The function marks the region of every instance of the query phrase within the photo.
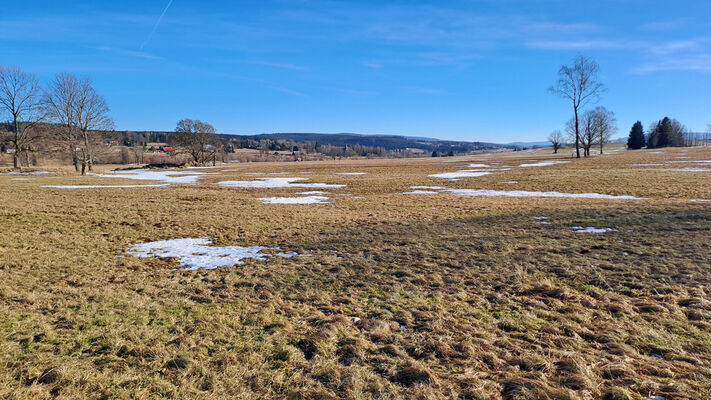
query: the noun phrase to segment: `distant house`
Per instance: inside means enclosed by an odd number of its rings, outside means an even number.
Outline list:
[[[162,153],[172,153],[175,151],[174,147],[168,146],[159,146],[157,152]]]
[[[12,143],[8,143],[4,145],[0,148],[0,149],[3,153],[10,154],[15,154],[16,152],[16,146]]]

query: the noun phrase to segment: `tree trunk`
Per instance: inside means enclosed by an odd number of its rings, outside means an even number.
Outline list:
[[[14,115],[13,124],[14,122],[14,139],[13,143],[15,146],[15,151],[13,161],[13,167],[16,169],[21,169],[21,147],[19,141],[19,122],[16,115]]]
[[[87,168],[90,173],[92,169],[92,162],[88,138],[88,132],[83,132],[84,145],[83,156],[82,175],[84,175]]]
[[[580,142],[579,129],[579,125],[578,112],[577,107],[574,107],[575,124],[576,148],[576,158],[580,158],[581,157],[580,152]]]

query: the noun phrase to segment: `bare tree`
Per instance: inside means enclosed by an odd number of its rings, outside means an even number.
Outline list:
[[[548,137],[548,139],[551,143],[553,147],[554,153],[555,154],[557,154],[558,150],[563,146],[564,142],[564,137],[563,133],[559,130],[554,130]]]
[[[561,66],[558,72],[558,80],[555,85],[549,88],[550,92],[562,98],[570,100],[572,102],[574,114],[574,128],[577,158],[580,158],[580,145],[581,139],[579,117],[579,111],[587,105],[597,102],[605,89],[604,85],[598,81],[599,65],[594,61],[580,55],[574,61],[573,66]]]
[[[38,80],[34,75],[27,73],[16,67],[6,67],[0,66],[0,109],[10,116],[13,128],[13,133],[10,139],[15,146],[15,152],[13,160],[13,166],[18,169],[22,167],[22,153],[26,152],[29,166],[29,151],[31,151],[31,145],[38,135],[36,124],[42,120],[43,116],[41,104],[41,91]]]
[[[617,121],[614,112],[607,110],[604,106],[599,106],[593,110],[590,116],[592,124],[592,127],[596,136],[596,140],[600,147],[600,154],[603,154],[603,150],[604,144],[608,142],[613,134],[617,132]]]
[[[78,170],[79,161],[81,161],[81,175],[93,169],[93,147],[95,142],[99,140],[100,131],[112,129],[114,124],[108,114],[109,108],[104,98],[96,92],[88,78],[79,78],[70,74],[58,74],[50,85],[45,95],[44,101],[49,117],[61,127],[58,132],[58,139],[69,146],[75,168]]]
[[[204,164],[210,161],[215,165],[217,148],[219,145],[219,139],[215,132],[215,128],[210,124],[199,120],[183,119],[178,122],[173,137],[176,144],[190,154],[196,164]]]

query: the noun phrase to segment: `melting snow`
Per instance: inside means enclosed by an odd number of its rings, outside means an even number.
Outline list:
[[[295,194],[302,195],[325,195],[330,194],[330,192],[320,191],[307,191],[303,192],[299,192]]]
[[[105,174],[97,174],[93,176],[105,178],[118,178],[138,180],[146,180],[159,181],[167,183],[182,184],[194,184],[198,183],[199,179],[206,175],[214,175],[218,173],[207,173],[195,171],[158,170],[138,169],[132,170],[110,171]]]
[[[428,190],[415,190],[411,191],[402,193],[403,194],[437,194],[440,192]]]
[[[711,202],[711,199],[691,199],[690,202],[702,202],[706,203],[707,202]]]
[[[442,190],[446,189],[445,187],[435,186],[412,186],[409,188],[413,189],[417,189],[434,190]]]
[[[328,203],[329,198],[324,196],[306,196],[302,197],[279,197],[263,198],[259,198],[263,203],[268,204],[321,204]]]
[[[610,195],[594,193],[572,193],[550,192],[520,191],[509,191],[478,189],[455,189],[449,188],[429,187],[432,188],[438,188],[439,193],[447,193],[464,196],[470,196],[474,197],[478,196],[493,197],[542,197],[565,198],[603,199],[612,200],[646,200],[645,198],[623,195]]]
[[[501,182],[504,184],[518,184],[518,181],[503,181],[505,182]]]
[[[521,167],[526,168],[531,167],[539,167],[550,166],[560,164],[565,164],[570,162],[568,161],[563,161],[553,160],[551,161],[541,161],[541,162],[522,164],[518,166]]]
[[[655,163],[650,163],[646,164],[631,164],[631,166],[636,167],[643,167],[662,166],[665,164]]]
[[[251,188],[287,188],[291,187],[304,188],[339,188],[344,187],[347,185],[337,184],[315,183],[302,183],[299,181],[308,180],[307,178],[257,178],[257,180],[249,181],[224,181],[218,182],[218,185],[228,187]]]
[[[13,172],[0,173],[0,175],[45,175],[54,174],[54,172],[42,171],[28,171],[24,172],[18,171],[11,171]]]
[[[147,185],[46,185],[41,187],[47,188],[64,189],[79,189],[102,188],[131,188],[166,187],[170,185],[166,184],[157,184],[153,185],[149,184]]]
[[[231,266],[243,264],[242,260],[249,258],[260,260],[265,260],[269,257],[274,256],[289,258],[299,254],[292,252],[284,252],[273,255],[261,252],[265,250],[278,250],[278,248],[271,248],[260,246],[243,247],[239,246],[226,246],[222,247],[208,246],[211,242],[209,238],[192,238],[167,240],[137,244],[129,247],[128,253],[137,257],[144,258],[154,257],[163,258],[178,258],[180,267],[184,267],[188,270],[194,270],[202,268],[213,269],[218,267]]]
[[[491,166],[484,164],[469,164],[468,167],[471,168],[488,168]]]
[[[364,175],[368,173],[363,172],[344,172],[342,173],[333,173],[336,175],[340,175],[351,176]]]
[[[605,228],[585,227],[585,228],[581,226],[575,226],[571,227],[572,232],[581,233],[607,233],[605,232],[615,231],[614,229],[610,228]]]
[[[445,173],[431,174],[430,177],[445,179],[470,178],[483,176],[492,174],[489,172],[475,171],[465,170],[461,170],[461,171]]]
[[[603,199],[616,200],[642,200],[645,199],[632,196],[620,196],[592,193],[572,193],[550,192],[518,191],[511,191],[463,189],[448,189],[444,192],[465,196],[477,196],[500,197],[542,197],[565,198]]]
[[[684,169],[679,169],[673,171],[686,172],[711,172],[711,169],[701,168],[682,168]]]

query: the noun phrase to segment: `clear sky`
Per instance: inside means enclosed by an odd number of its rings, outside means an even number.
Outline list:
[[[622,137],[639,118],[646,125],[667,115],[700,132],[711,122],[711,0],[663,0],[543,0],[379,1],[261,0],[257,1],[133,0],[109,1],[29,0],[3,3],[0,15],[0,64],[21,66],[47,82],[59,71],[89,76],[108,101],[118,130],[172,130],[180,118],[208,120],[221,132],[243,134],[274,132],[332,132],[384,133],[499,142],[544,140],[552,129],[561,129],[571,114],[570,105],[546,91],[555,82],[557,69],[579,53],[594,59],[601,65],[601,77],[608,89],[600,104],[616,112]]]

